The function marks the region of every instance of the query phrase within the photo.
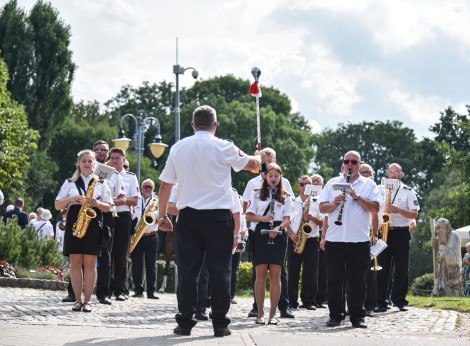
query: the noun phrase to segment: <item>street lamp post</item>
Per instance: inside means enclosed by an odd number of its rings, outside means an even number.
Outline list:
[[[162,157],[161,156],[168,145],[162,143],[162,138],[160,134],[160,125],[158,119],[151,117],[136,117],[132,114],[129,113],[122,116],[120,122],[120,130],[118,138],[113,140],[115,146],[126,151],[129,145],[130,139],[126,138],[123,128],[123,121],[129,117],[134,119],[136,127],[135,140],[135,147],[137,154],[137,179],[140,185],[141,156],[144,150],[144,134],[149,127],[153,125],[157,127],[157,132],[153,143],[149,144],[152,155],[156,158]]]
[[[199,74],[197,70],[195,68],[191,67],[185,68],[181,66],[178,64],[174,65],[173,66],[173,74],[174,72],[176,78],[176,82],[175,87],[176,87],[175,108],[175,143],[179,141],[180,139],[180,114],[179,87],[179,77],[180,73],[182,75],[187,70],[193,70],[192,73],[192,78],[197,79]]]

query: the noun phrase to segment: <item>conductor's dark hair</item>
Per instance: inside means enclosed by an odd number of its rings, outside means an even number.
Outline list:
[[[193,119],[192,119],[195,130],[210,130],[217,121],[217,115],[215,109],[207,105],[203,105],[195,109],[193,113]]]

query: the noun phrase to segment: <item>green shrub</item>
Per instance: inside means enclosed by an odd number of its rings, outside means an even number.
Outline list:
[[[240,262],[238,274],[237,293],[244,295],[247,292],[252,291],[252,272],[253,268],[251,262]]]
[[[411,287],[413,294],[414,295],[423,295],[428,296],[431,294],[434,284],[434,277],[432,273],[428,273],[414,279],[414,280]]]
[[[14,266],[20,266],[26,268],[36,268],[40,266],[53,266],[60,267],[65,265],[65,261],[62,255],[58,250],[59,245],[55,240],[43,238],[38,238],[34,227],[30,225],[23,229],[13,219],[11,223],[7,224],[0,223],[0,259],[4,259]]]
[[[42,271],[37,271],[31,272],[31,271],[27,269],[22,267],[18,267],[17,270],[17,278],[29,278],[40,279],[53,280],[57,280],[57,276],[54,273]]]

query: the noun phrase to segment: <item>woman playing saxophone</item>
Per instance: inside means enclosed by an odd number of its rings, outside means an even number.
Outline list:
[[[63,251],[65,256],[70,256],[70,273],[72,285],[76,299],[72,311],[80,311],[91,312],[90,301],[96,279],[96,261],[100,251],[100,241],[102,222],[102,212],[109,212],[112,200],[107,183],[101,181],[94,183],[97,177],[92,174],[95,163],[95,153],[90,150],[82,150],[77,154],[76,170],[73,176],[64,182],[56,198],[55,205],[56,210],[68,209],[64,237],[64,247]],[[74,226],[78,220],[88,217],[85,212],[80,213],[82,205],[86,205],[95,212],[96,217],[89,220],[86,229],[82,229],[81,238],[74,236]],[[82,287],[84,287],[84,299],[82,302]],[[93,185],[94,189],[90,190]]]

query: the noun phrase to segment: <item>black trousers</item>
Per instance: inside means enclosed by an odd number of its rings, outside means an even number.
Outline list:
[[[110,289],[111,271],[111,254],[113,245],[114,231],[114,220],[111,212],[107,213],[103,213],[103,223],[110,228],[111,237],[106,243],[107,247],[101,247],[101,253],[98,259],[97,279],[96,296],[99,300],[111,295]]]
[[[325,251],[324,251],[320,249],[319,251],[318,274],[318,289],[316,299],[315,301],[317,305],[320,304],[324,304],[327,300],[327,281],[328,279],[327,274],[325,254]]]
[[[232,300],[235,296],[237,290],[238,278],[239,265],[241,260],[241,252],[236,252],[232,255],[231,268],[231,298]]]
[[[291,239],[288,239],[287,262],[288,274],[288,285],[289,303],[292,308],[298,308],[298,291],[301,268],[303,265],[302,278],[302,283],[300,296],[301,300],[304,305],[315,305],[318,288],[318,266],[319,244],[318,237],[313,238],[308,238],[305,245],[304,250],[300,255],[293,252],[294,244]]]
[[[289,302],[288,285],[286,267],[285,263],[284,263],[281,268],[281,293],[279,301],[278,306],[279,311],[283,311],[289,308],[290,306]],[[253,266],[252,277],[252,285],[254,302],[253,305],[253,309],[257,310],[257,305],[256,300],[254,294],[254,286],[256,279],[256,271],[254,267]]]
[[[198,283],[198,301],[196,311],[198,313],[205,313],[209,296],[209,273],[207,267],[207,260],[204,255],[204,259],[200,269],[200,272],[197,279]]]
[[[211,210],[198,210],[187,207],[181,210],[179,216],[175,231],[176,255],[178,266],[179,282],[177,290],[178,308],[179,312],[176,316],[176,320],[179,326],[184,329],[190,329],[198,322],[193,316],[196,311],[197,303],[197,279],[205,255],[207,259],[207,267],[210,279],[212,322],[214,329],[224,328],[228,326],[230,322],[226,315],[230,307],[230,264],[234,237],[233,232],[234,223],[233,216],[230,210],[215,209]]]
[[[377,305],[377,271],[376,271],[369,269],[367,273],[366,284],[367,285],[366,298],[364,305],[365,309],[368,310],[373,310]],[[370,266],[372,268],[374,265],[374,261],[372,258]]]
[[[390,277],[392,270],[392,260],[395,268],[393,285],[391,295],[392,302],[398,306],[405,306],[409,304],[406,299],[406,295],[408,291],[409,275],[409,257],[411,236],[409,230],[396,230],[390,229],[388,236],[388,246],[379,256],[379,262],[383,269],[378,272],[377,283],[377,303],[379,307],[386,307],[388,304],[388,298],[387,294]]]
[[[110,283],[111,291],[116,297],[122,294],[129,295],[127,278],[128,276],[128,264],[131,229],[131,216],[130,212],[119,212],[117,218],[114,218],[115,225],[114,232],[114,236],[111,259],[113,276]]]
[[[347,263],[348,269],[348,285],[347,300],[350,317],[351,322],[357,322],[365,317],[365,312],[363,308],[366,294],[366,278],[370,263],[370,242],[353,243],[337,242],[331,242],[327,241],[325,248],[328,276],[328,283],[327,287],[328,297],[328,305],[330,313],[330,318],[337,321],[344,319],[343,302],[344,296],[343,287]]]
[[[156,281],[157,271],[156,264],[158,243],[158,239],[157,235],[152,235],[150,236],[143,236],[137,244],[131,255],[132,263],[132,276],[134,287],[134,292],[137,294],[142,294],[144,290],[143,283],[144,260],[145,258],[145,267],[147,290],[147,294],[153,294],[156,289]]]

